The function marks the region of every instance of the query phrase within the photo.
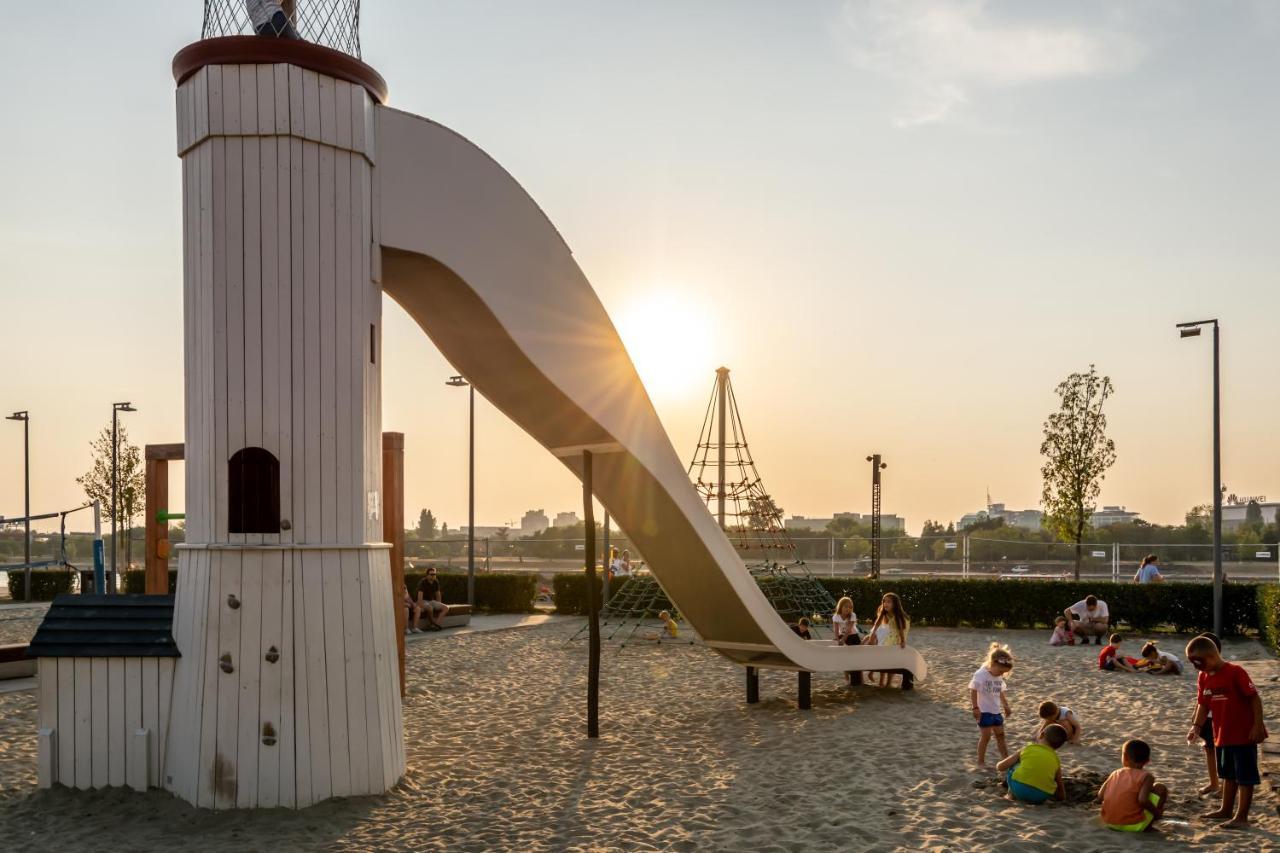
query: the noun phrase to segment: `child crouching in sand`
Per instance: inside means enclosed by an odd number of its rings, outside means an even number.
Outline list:
[[[1142,740],[1132,739],[1125,742],[1122,748],[1122,768],[1112,772],[1104,782],[1097,795],[1097,801],[1101,803],[1101,817],[1104,824],[1116,831],[1141,832],[1150,830],[1154,822],[1162,816],[1169,794],[1165,785],[1156,782],[1154,775],[1145,769],[1150,760],[1150,746]]]
[[[1010,794],[1014,799],[1033,804],[1043,803],[1052,797],[1059,800],[1065,800],[1065,790],[1061,773],[1061,766],[1057,751],[1067,740],[1067,731],[1059,724],[1051,724],[1043,729],[1035,742],[1027,745],[1016,754],[1008,756],[998,763],[996,769],[1002,772],[1007,772],[1006,779]]]
[[[994,736],[1003,759],[1009,756],[1004,729],[1004,718],[1011,713],[1006,696],[1007,685],[1004,678],[1013,668],[1013,655],[1007,646],[994,642],[990,646],[985,664],[975,672],[969,684],[973,717],[981,730],[977,748],[978,767],[986,767],[985,756],[990,739]]]
[[[1141,662],[1137,665],[1152,674],[1169,675],[1180,675],[1182,671],[1182,665],[1180,659],[1170,653],[1160,650],[1155,642],[1147,642],[1140,649]]]
[[[1040,728],[1037,734],[1041,735],[1050,725],[1056,724],[1062,726],[1067,733],[1069,742],[1077,744],[1082,733],[1082,727],[1076,715],[1071,709],[1051,701],[1045,701],[1039,706],[1038,713],[1041,720]]]
[[[1074,645],[1074,636],[1067,622],[1066,617],[1061,615],[1056,618],[1054,629],[1049,640],[1049,644],[1053,646]]]

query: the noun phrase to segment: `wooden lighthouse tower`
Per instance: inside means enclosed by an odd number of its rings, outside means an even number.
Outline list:
[[[382,542],[380,366],[381,291],[376,279],[374,109],[386,93],[381,78],[354,55],[313,42],[224,33],[246,24],[229,17],[220,33],[206,20],[206,38],[179,52],[174,62],[184,206],[184,319],[186,402],[186,543],[179,546],[179,577],[174,622],[177,659],[163,783],[190,803],[210,808],[303,807],[330,797],[384,792],[404,775],[404,756],[389,546]],[[230,12],[242,15],[244,4],[227,3]],[[298,32],[307,39],[306,20],[296,20]]]

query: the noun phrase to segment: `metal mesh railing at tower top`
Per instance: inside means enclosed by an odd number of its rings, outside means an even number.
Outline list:
[[[361,57],[359,32],[360,0],[284,0],[279,4],[296,32],[304,40],[337,50],[357,58]],[[205,0],[201,39],[226,36],[255,34],[249,11],[250,4],[242,0]]]

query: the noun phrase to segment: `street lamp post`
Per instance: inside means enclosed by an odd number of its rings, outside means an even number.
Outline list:
[[[112,488],[111,509],[112,531],[111,578],[111,586],[113,591],[117,584],[118,520],[117,522],[118,501],[118,412],[136,412],[129,401],[122,403],[113,403],[112,434],[112,476],[111,480]],[[100,595],[107,590],[96,590]]]
[[[22,422],[24,427],[24,563],[28,568],[28,579],[31,560],[30,547],[30,517],[29,438],[29,415],[27,411],[18,411],[7,417],[5,419]],[[30,584],[27,583],[27,597],[30,601]]]
[[[474,606],[475,564],[474,554],[475,538],[475,518],[474,505],[475,483],[475,449],[474,436],[475,414],[475,393],[473,385],[458,374],[448,379],[446,384],[453,387],[469,387],[469,435],[468,518],[468,558],[467,603]]]
[[[1220,390],[1219,349],[1219,323],[1217,319],[1176,324],[1182,338],[1200,336],[1202,326],[1211,325],[1213,333],[1213,522],[1213,632],[1221,637],[1222,631],[1222,578],[1223,580],[1221,541],[1222,513],[1222,496],[1220,446]]]
[[[880,578],[881,547],[881,471],[888,466],[882,462],[880,453],[866,457],[866,461],[872,464],[872,509],[871,576],[876,579]]]

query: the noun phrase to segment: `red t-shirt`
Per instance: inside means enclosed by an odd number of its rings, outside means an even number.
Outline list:
[[[1098,656],[1098,667],[1101,669],[1105,668],[1107,663],[1116,656],[1118,650],[1116,646],[1108,644],[1100,652]]]
[[[1216,673],[1200,671],[1197,679],[1198,703],[1211,711],[1215,746],[1247,745],[1251,743],[1250,734],[1254,722],[1252,704],[1252,698],[1258,694],[1244,667],[1225,661]]]

